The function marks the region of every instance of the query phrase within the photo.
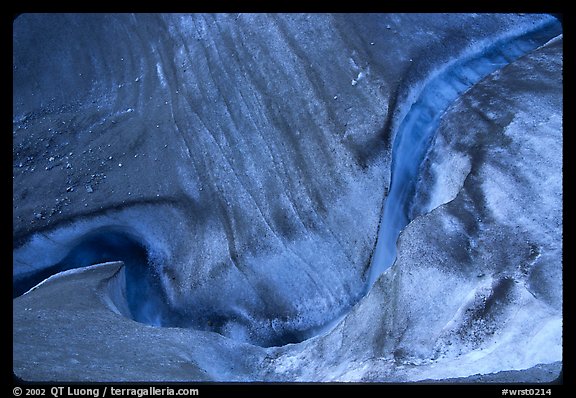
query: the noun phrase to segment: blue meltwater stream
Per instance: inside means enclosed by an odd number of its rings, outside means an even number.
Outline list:
[[[459,58],[431,76],[401,122],[395,135],[392,151],[391,180],[389,192],[385,200],[376,246],[372,258],[367,289],[369,290],[378,277],[394,263],[396,256],[396,244],[400,233],[410,221],[409,214],[410,206],[415,193],[421,165],[429,149],[442,116],[451,104],[465,91],[493,72],[529,53],[562,33],[562,26],[557,19],[550,17],[549,21],[545,22],[528,32],[524,31],[512,37],[503,38],[479,50]]]

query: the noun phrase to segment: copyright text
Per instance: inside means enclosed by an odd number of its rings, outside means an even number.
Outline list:
[[[27,388],[15,387],[13,390],[13,396],[18,397],[22,396],[27,397],[32,397],[51,396],[55,398],[66,397],[90,397],[95,398],[116,397],[135,397],[139,398],[151,396],[200,396],[199,389],[191,388],[154,387],[154,386],[138,388],[117,387],[107,386],[88,388],[81,387],[57,386],[47,388]]]

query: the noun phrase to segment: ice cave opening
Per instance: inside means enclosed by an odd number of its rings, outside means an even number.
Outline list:
[[[13,287],[13,296],[18,297],[52,275],[65,271],[113,261],[123,261],[125,268],[125,276],[124,291],[115,297],[124,297],[132,318],[139,322],[156,326],[162,325],[162,319],[167,312],[160,281],[149,261],[147,249],[141,238],[134,232],[120,226],[108,226],[95,229],[74,240],[66,256],[52,266],[38,270],[32,271],[14,280]]]

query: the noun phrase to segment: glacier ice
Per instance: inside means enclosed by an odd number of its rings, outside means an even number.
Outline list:
[[[556,157],[546,157],[547,166],[534,156],[542,139],[556,148],[562,116],[533,120],[522,112],[529,102],[537,115],[556,110],[558,45],[532,51],[558,28],[550,16],[488,15],[209,15],[22,16],[15,24],[14,189],[14,286],[35,275],[37,280],[60,268],[110,260],[100,249],[115,246],[94,231],[108,232],[128,248],[123,269],[119,264],[83,268],[50,280],[14,301],[14,373],[37,379],[111,379],[113,371],[130,380],[165,377],[172,380],[265,381],[402,381],[457,377],[525,367],[559,360],[559,296],[548,288],[558,284],[557,201]],[[40,61],[28,50],[44,21],[82,21],[78,23],[49,23]],[[37,64],[47,71],[82,70],[82,78],[58,83],[58,74],[29,73]],[[532,222],[534,207],[521,201],[524,194],[551,211],[551,220]],[[34,160],[69,156],[71,168],[58,163],[49,170],[34,167]],[[68,367],[45,360],[35,346],[52,347]],[[546,327],[536,334],[533,325],[517,326],[533,311]],[[550,184],[537,195],[526,186],[537,174]],[[73,46],[77,55],[88,49],[99,56],[68,57]],[[531,349],[521,356],[512,341],[520,341]],[[507,145],[537,164],[525,165]],[[91,336],[107,343],[96,353]],[[538,235],[536,225],[546,226],[548,239]],[[536,91],[521,98],[512,88]],[[110,365],[84,371],[89,362]],[[511,101],[502,107],[502,92]],[[543,103],[531,103],[540,93]],[[69,26],[83,26],[71,34]],[[398,243],[397,264],[392,265]]]

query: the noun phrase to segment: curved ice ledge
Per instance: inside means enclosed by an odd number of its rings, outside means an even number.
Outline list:
[[[67,251],[63,258],[53,265],[36,269],[25,274],[15,275],[13,283],[13,296],[16,297],[36,289],[49,280],[86,270],[98,264],[107,264],[113,262],[119,262],[123,264],[116,276],[110,280],[104,291],[104,300],[113,311],[141,323],[158,327],[171,327],[188,328],[226,335],[225,328],[234,327],[245,335],[254,329],[260,328],[260,335],[251,338],[250,343],[264,347],[277,346],[300,342],[319,333],[319,328],[300,329],[296,331],[286,328],[280,328],[270,322],[266,325],[250,325],[251,318],[243,318],[241,314],[229,311],[198,306],[182,309],[174,308],[170,303],[157,271],[165,260],[156,258],[143,236],[131,228],[115,225],[110,225],[94,229],[77,237],[66,244]],[[55,253],[50,253],[51,258]]]
[[[367,290],[371,287],[378,277],[394,263],[396,256],[396,244],[399,234],[411,220],[409,214],[412,201],[415,194],[420,168],[429,150],[441,118],[450,105],[465,91],[490,74],[541,46],[562,33],[561,24],[554,18],[533,30],[502,39],[488,46],[465,55],[447,65],[428,79],[418,97],[400,123],[394,138],[392,153],[390,188],[384,204],[376,246],[372,258]]]

